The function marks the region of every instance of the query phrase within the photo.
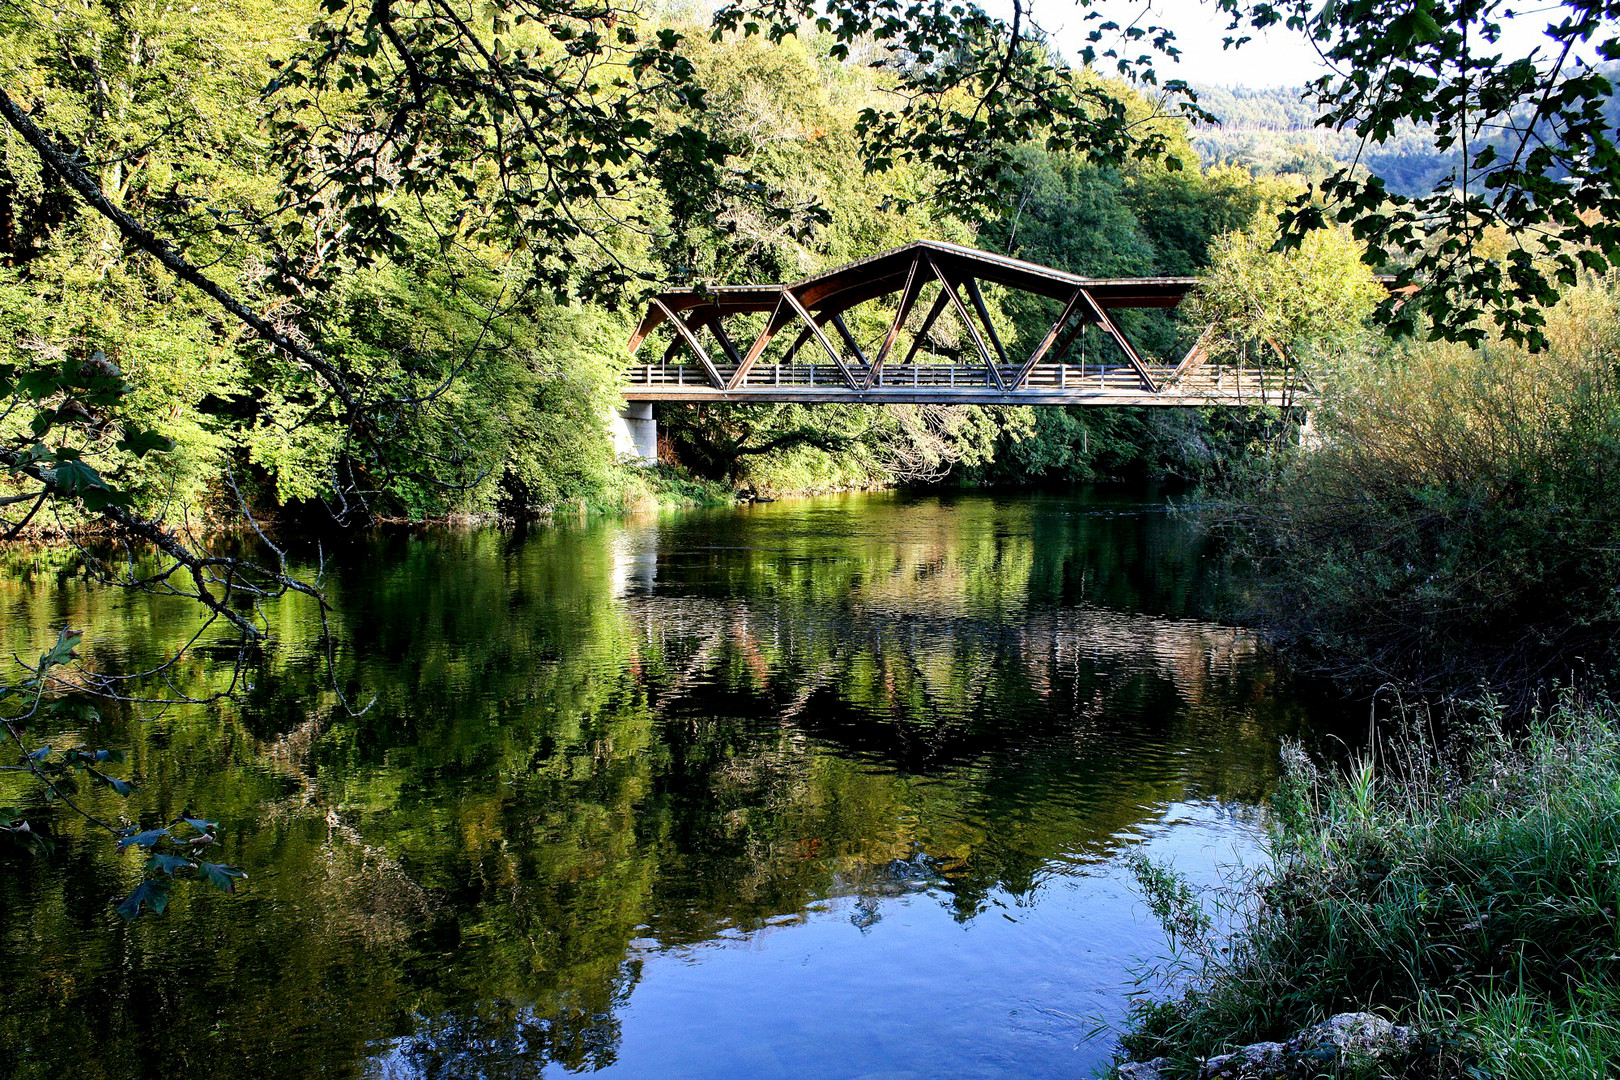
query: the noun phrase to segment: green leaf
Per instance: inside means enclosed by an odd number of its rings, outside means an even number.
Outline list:
[[[121,837],[117,843],[117,850],[122,851],[133,845],[148,849],[166,838],[172,839],[173,835],[168,828],[155,829],[129,833]]]
[[[95,469],[79,460],[60,460],[65,456],[66,450],[59,450],[56,455],[59,461],[54,471],[54,476],[57,487],[65,494],[76,495],[92,490],[110,490],[106,483]]]
[[[113,788],[120,796],[127,797],[134,792],[134,785],[127,781],[119,778],[110,776],[94,769],[87,769],[88,773],[98,781]]]
[[[204,833],[212,833],[217,830],[219,822],[215,821],[211,821],[183,815],[181,820],[198,831]]]
[[[115,491],[110,489],[93,488],[81,494],[81,502],[85,509],[92,512],[99,512],[111,505],[128,506],[132,501],[132,496],[128,493]]]
[[[74,696],[59,699],[46,706],[46,710],[51,716],[66,721],[83,724],[93,724],[100,719],[99,710],[86,698]],[[98,761],[123,759],[111,757],[119,751],[96,751],[93,759]],[[66,655],[66,659],[73,659],[71,647]]]
[[[0,836],[6,836],[35,854],[49,856],[52,851],[52,845],[50,841],[33,830],[29,822],[18,815],[14,809],[0,811]]]
[[[74,649],[82,637],[82,632],[65,628],[60,632],[58,642],[48,651],[41,656],[39,665],[42,673],[44,669],[66,663],[75,656]]]
[[[127,920],[132,921],[139,916],[144,908],[160,915],[166,907],[169,895],[170,883],[167,879],[157,878],[150,878],[142,881],[133,892],[117,906],[118,913]]]
[[[196,864],[189,859],[171,854],[156,853],[151,856],[147,864],[147,870],[155,870],[172,875],[178,870],[197,869]]]
[[[237,878],[246,879],[248,875],[244,870],[230,865],[201,862],[199,868],[213,886],[224,892],[231,893],[235,892]]]
[[[64,384],[63,372],[53,367],[41,367],[24,372],[18,379],[19,386],[25,395],[34,400],[41,400],[55,394],[61,390]]]
[[[173,440],[156,432],[131,426],[126,426],[123,436],[117,444],[118,448],[133,454],[138,458],[143,457],[148,453],[153,451],[166,452],[171,451],[175,445]]]

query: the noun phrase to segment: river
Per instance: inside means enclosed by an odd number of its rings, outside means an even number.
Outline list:
[[[237,895],[182,887],[165,913],[125,925],[108,904],[138,881],[142,860],[62,816],[52,856],[0,854],[0,1077],[532,1077],[955,1080],[1082,1077],[1106,1061],[1138,969],[1166,947],[1120,860],[1138,847],[1209,884],[1222,866],[1254,862],[1281,739],[1318,735],[1310,719],[1332,712],[1281,670],[1256,633],[1231,623],[1252,584],[1164,495],[1093,490],[1070,495],[848,496],[532,529],[397,534],[325,545],[324,584],[333,601],[331,677],[314,604],[293,596],[270,610],[276,639],[253,655],[235,697],[192,707],[126,706],[53,740],[127,747],[134,797],[91,792],[94,809],[150,827],[188,809],[221,821],[222,855],[250,873]],[[195,632],[198,616],[184,602],[87,586],[65,552],[12,553],[1,584],[8,649],[34,654],[66,623],[85,627],[88,662],[111,671],[152,663]],[[170,677],[193,695],[224,684],[227,652],[203,642]]]

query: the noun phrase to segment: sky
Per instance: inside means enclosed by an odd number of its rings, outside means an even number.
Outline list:
[[[1324,72],[1319,56],[1304,36],[1277,28],[1234,51],[1222,48],[1228,20],[1211,5],[1197,0],[1105,0],[1092,8],[1124,26],[1140,18],[1142,25],[1162,25],[1174,31],[1182,56],[1178,64],[1161,63],[1160,79],[1179,78],[1193,83],[1242,85],[1254,87],[1299,86]],[[1032,8],[1036,21],[1071,59],[1083,45],[1092,25],[1084,19],[1087,9],[1070,0],[1033,0]]]
[[[1163,25],[1173,30],[1183,54],[1179,63],[1162,63],[1159,68],[1160,79],[1178,78],[1194,83],[1256,87],[1300,86],[1327,71],[1317,53],[1305,36],[1279,27],[1236,50],[1222,49],[1228,20],[1204,0],[1098,0],[1090,10],[1102,11],[1104,17],[1125,24],[1140,18],[1142,25]],[[1073,59],[1083,46],[1091,25],[1084,18],[1087,8],[1072,0],[1031,0],[1035,20],[1057,46]],[[1543,27],[1559,10],[1558,3],[1531,3],[1526,6],[1529,13],[1505,23],[1501,49],[1507,57],[1523,55],[1540,41]],[[1010,15],[1011,5],[1004,0],[980,0],[989,11]]]

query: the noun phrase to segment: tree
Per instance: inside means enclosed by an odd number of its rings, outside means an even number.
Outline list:
[[[833,57],[862,59],[889,74],[899,106],[875,104],[862,111],[859,126],[870,172],[884,172],[899,163],[919,163],[938,173],[937,200],[980,217],[1006,206],[1021,174],[1018,148],[1034,140],[1053,150],[1083,145],[1094,161],[1105,164],[1159,158],[1172,168],[1180,165],[1170,129],[1134,113],[1115,85],[1086,71],[1076,73],[1058,52],[1048,47],[1024,0],[1014,0],[1011,22],[994,17],[975,4],[951,6],[894,0],[840,0],[824,7],[806,0],[734,0],[715,13],[714,36],[737,31],[778,41],[811,28],[834,35]],[[1161,27],[1135,24],[1122,28],[1089,11],[1086,18],[1098,21],[1079,53],[1084,67],[1109,60],[1115,74],[1132,82],[1157,83],[1152,52],[1129,55],[1123,50],[1147,45],[1168,57],[1177,55],[1173,34]],[[1204,117],[1189,96],[1171,109],[1177,114]],[[1180,79],[1164,83],[1166,91],[1187,91]],[[1108,47],[1104,37],[1117,30],[1121,46]]]
[[[1316,231],[1291,250],[1275,251],[1275,230],[1259,229],[1221,236],[1212,244],[1212,264],[1188,302],[1192,321],[1210,326],[1203,347],[1214,357],[1250,356],[1290,364],[1298,362],[1302,348],[1323,349],[1356,340],[1387,291],[1374,280],[1361,261],[1361,247],[1342,234]]]
[[[1601,271],[1620,257],[1620,159],[1608,120],[1612,82],[1581,50],[1590,48],[1602,62],[1620,59],[1615,0],[1564,0],[1546,27],[1544,46],[1512,58],[1500,46],[1504,24],[1520,16],[1503,0],[1360,0],[1316,6],[1305,0],[1220,0],[1231,21],[1230,47],[1243,45],[1247,31],[1283,25],[1314,40],[1334,71],[1309,86],[1317,125],[1354,133],[1364,150],[1375,150],[1409,121],[1431,128],[1436,152],[1460,151],[1460,164],[1422,198],[1393,194],[1382,177],[1360,171],[1362,154],[1298,200],[1285,215],[1281,243],[1291,246],[1331,222],[1351,226],[1373,266],[1396,264],[1402,283],[1423,286],[1415,302],[1385,304],[1382,317],[1397,330],[1478,343],[1486,317],[1507,337],[1540,348],[1545,308],[1585,268]],[[1008,203],[1023,169],[1015,147],[1036,138],[1051,147],[1082,145],[1102,165],[1169,154],[1163,132],[1134,119],[1099,83],[1073,78],[1061,56],[1046,48],[1024,0],[1014,0],[1011,20],[996,19],[974,4],[944,9],[894,0],[839,0],[823,11],[805,0],[739,0],[717,13],[716,28],[783,36],[811,24],[836,35],[843,56],[859,55],[891,72],[901,107],[869,110],[861,119],[870,168],[879,172],[899,161],[925,161],[944,175],[938,194],[950,204],[981,212]],[[1177,55],[1173,34],[1162,27],[1097,21],[1079,55],[1084,64],[1109,59],[1118,75],[1142,85],[1157,86],[1159,62]],[[1169,109],[1212,121],[1183,83],[1164,81]],[[1514,244],[1502,259],[1480,244],[1488,229],[1506,228]]]
[[[239,631],[244,643],[262,636],[263,626],[255,617],[256,603],[293,590],[319,596],[310,585],[250,560],[210,553],[187,537],[129,511],[133,496],[118,485],[119,474],[133,461],[170,448],[170,440],[124,420],[118,406],[132,389],[116,366],[99,353],[86,362],[71,358],[21,371],[10,365],[0,366],[0,397],[8,400],[4,421],[20,408],[29,413],[22,431],[0,442],[0,463],[19,492],[0,499],[0,506],[27,507],[7,530],[12,539],[47,502],[70,503],[98,516],[124,541],[143,541],[161,553],[163,562],[152,576],[138,577],[133,558],[125,575],[117,575],[106,561],[92,561],[103,579],[127,587],[190,597],[208,614],[194,641],[217,620]],[[121,688],[173,665],[173,658],[154,672],[108,675],[76,664],[82,631],[66,628],[16,683],[0,683],[0,740],[17,750],[16,762],[0,768],[30,779],[47,802],[59,802],[111,837],[120,852],[131,848],[149,854],[141,882],[117,907],[126,919],[164,910],[173,882],[190,878],[233,893],[243,870],[201,857],[218,841],[218,824],[185,811],[168,823],[151,829],[109,823],[75,802],[81,782],[99,784],[127,797],[134,787],[107,770],[123,760],[120,750],[83,744],[63,749],[30,732],[33,726],[56,719],[97,720],[96,699],[123,699]],[[0,834],[40,850],[49,846],[24,811],[0,807]]]
[[[1284,214],[1283,243],[1292,246],[1333,221],[1351,227],[1373,266],[1400,260],[1399,283],[1423,286],[1411,303],[1390,297],[1383,316],[1397,330],[1477,345],[1486,339],[1485,315],[1505,338],[1539,349],[1546,346],[1545,311],[1585,268],[1601,273],[1620,258],[1620,159],[1607,106],[1615,90],[1606,71],[1592,62],[1620,60],[1619,4],[1605,0],[1566,0],[1553,7],[1539,46],[1518,57],[1504,53],[1503,31],[1513,21],[1537,16],[1516,13],[1506,0],[1366,0],[1315,5],[1298,0],[1220,0],[1232,17],[1233,46],[1242,30],[1284,24],[1316,41],[1332,72],[1310,83],[1306,93],[1318,108],[1317,125],[1357,135],[1358,157],[1392,139],[1404,120],[1432,128],[1434,150],[1459,157],[1427,196],[1394,195],[1383,177],[1359,172],[1354,161],[1332,173]],[[1492,230],[1505,230],[1512,244],[1501,258],[1484,241]]]

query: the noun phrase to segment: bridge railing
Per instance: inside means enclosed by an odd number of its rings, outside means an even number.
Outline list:
[[[1177,375],[1171,365],[1148,365],[1148,369],[1156,384],[1168,395],[1216,395],[1272,402],[1293,399],[1305,389],[1296,376],[1280,370],[1207,365]],[[996,367],[1003,384],[1014,394],[1020,391],[1126,392],[1141,390],[1140,378],[1129,365],[1063,364],[1038,364],[1015,390],[1018,368],[1010,365]],[[989,368],[981,364],[886,364],[872,381],[871,389],[930,389],[970,391],[994,388]],[[737,389],[745,392],[781,388],[835,391],[849,389],[843,373],[831,363],[755,364]],[[625,370],[625,382],[632,388],[690,388],[698,394],[715,389],[697,363],[667,362],[633,365]],[[735,365],[715,364],[717,373],[728,385],[735,373]],[[860,387],[864,387],[869,373],[863,365],[849,369]]]

